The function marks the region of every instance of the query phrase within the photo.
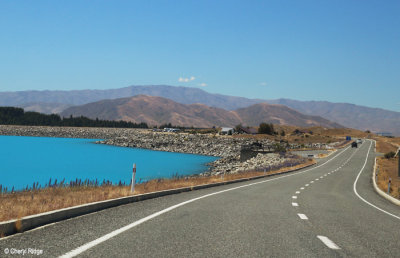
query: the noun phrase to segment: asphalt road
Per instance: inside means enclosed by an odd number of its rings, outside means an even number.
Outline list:
[[[43,252],[39,257],[56,257],[62,255],[84,257],[277,257],[400,257],[400,207],[392,204],[375,193],[372,187],[371,178],[375,155],[373,142],[365,141],[358,149],[347,148],[330,156],[311,168],[285,175],[173,195],[122,206],[57,223],[0,240],[0,256],[11,257],[3,252],[7,247],[8,252],[20,250],[28,252],[30,248]],[[354,183],[358,177],[355,190]]]

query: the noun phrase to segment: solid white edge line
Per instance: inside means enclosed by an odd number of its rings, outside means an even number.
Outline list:
[[[354,182],[353,186],[353,190],[357,197],[367,204],[376,209],[382,212],[395,218],[400,220],[400,217],[393,214],[378,207],[371,203],[367,201],[362,197],[361,197],[357,191],[356,186],[359,178],[365,167],[367,163],[368,157],[371,149],[372,143],[372,141],[370,141],[370,146],[368,150],[364,164],[357,176]]]
[[[319,235],[316,237],[321,240],[325,245],[331,249],[336,249],[334,250],[342,249],[338,246],[332,241],[327,237]]]
[[[304,220],[308,220],[308,217],[304,214],[299,213],[297,214],[300,218],[300,219]]]
[[[215,195],[226,192],[238,189],[255,185],[271,181],[273,181],[292,176],[302,174],[320,167],[323,166],[333,160],[346,151],[350,147],[347,147],[335,156],[329,160],[320,165],[297,173],[289,174],[274,178],[265,180],[258,182],[231,188],[224,190],[205,195],[177,204],[165,209],[158,212],[152,214],[146,217],[136,221],[121,228],[113,231],[101,237],[96,239],[66,253],[66,254],[59,256],[61,258],[74,257],[101,243],[106,241],[117,235],[118,235],[134,227],[154,218],[177,208],[192,202]]]

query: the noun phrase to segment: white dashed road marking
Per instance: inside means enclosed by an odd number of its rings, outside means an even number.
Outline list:
[[[114,237],[133,228],[154,218],[162,215],[180,207],[198,200],[212,196],[242,188],[260,184],[285,178],[305,173],[312,170],[325,165],[335,159],[340,155],[344,153],[350,147],[347,147],[335,156],[322,164],[317,166],[310,169],[307,169],[301,172],[286,175],[253,183],[239,186],[215,192],[197,197],[177,204],[169,207],[138,220],[132,223],[115,230],[96,239],[92,241],[82,245],[66,253],[59,257],[74,257]],[[297,196],[292,196],[293,199],[297,199]]]
[[[319,238],[325,245],[331,249],[333,249],[338,250],[336,249],[341,249],[340,247],[336,245],[333,241],[331,241],[328,237],[322,236],[321,237],[320,235],[316,237]]]
[[[308,217],[304,214],[299,213],[298,215],[300,218],[300,219],[304,220],[308,220]]]
[[[318,235],[317,238],[321,240],[325,245],[331,249],[340,249],[340,247],[338,246],[332,241],[327,237]],[[326,176],[337,171],[343,167],[352,157],[355,153],[355,151],[346,162],[341,166],[332,171],[327,173],[320,177],[315,179],[315,181],[319,181],[319,179],[323,179]],[[308,217],[304,214],[300,213],[296,214],[303,220],[308,220]],[[292,202],[292,206],[299,206],[298,203]],[[292,196],[292,199],[297,199],[297,196]],[[296,191],[296,194],[299,194],[300,192],[301,191]],[[356,182],[355,181],[354,185],[356,184],[358,178],[357,176]],[[314,181],[310,181],[310,184],[314,183]],[[308,184],[304,185],[306,186],[306,187],[310,185]],[[299,188],[302,189],[304,189],[304,187]],[[368,158],[368,153],[367,156]],[[355,190],[355,185],[354,187]]]

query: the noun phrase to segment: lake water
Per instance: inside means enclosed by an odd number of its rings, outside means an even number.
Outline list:
[[[64,179],[68,182],[77,179],[97,179],[101,182],[106,179],[118,184],[120,180],[129,183],[131,178],[133,162],[137,165],[136,181],[160,178],[169,178],[175,175],[189,175],[201,173],[207,170],[206,164],[217,159],[216,157],[146,150],[141,149],[118,147],[99,144],[93,144],[97,140],[89,139],[81,139],[13,136],[0,136],[0,184],[10,190],[13,186],[17,189],[21,189],[36,182],[44,186],[50,179],[59,181]]]

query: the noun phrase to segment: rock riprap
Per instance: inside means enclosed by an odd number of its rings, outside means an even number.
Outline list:
[[[212,134],[167,133],[161,132],[156,132],[146,129],[101,128],[61,127],[29,126],[18,126],[0,125],[0,135],[34,136],[45,137],[87,138],[92,139],[104,139],[95,143],[99,144],[103,144],[126,147],[141,148],[162,151],[186,153],[219,157],[221,158],[209,164],[210,169],[202,175],[226,173],[236,173],[242,171],[252,170],[271,167],[301,159],[293,156],[281,155],[276,153],[260,154],[244,162],[240,162],[240,151],[242,145],[250,145],[255,142],[253,139],[228,136],[223,136]],[[272,140],[262,139],[257,142],[265,146],[275,144]]]

